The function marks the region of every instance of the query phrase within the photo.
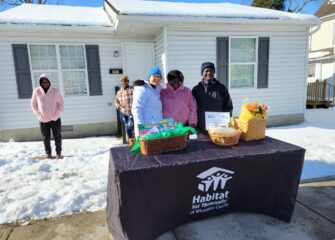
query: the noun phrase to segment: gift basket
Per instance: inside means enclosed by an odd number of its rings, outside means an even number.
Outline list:
[[[184,149],[187,145],[187,133],[182,135],[173,136],[165,138],[149,139],[140,139],[140,149],[142,154],[145,155],[151,155],[160,153],[167,152]]]
[[[235,145],[239,143],[239,140],[242,132],[240,130],[232,128],[226,127],[213,127],[215,128],[210,128],[208,129],[208,133],[213,143],[218,145],[227,146]]]
[[[247,141],[251,141],[255,140],[264,139],[265,137],[266,121],[267,111],[269,108],[268,106],[259,104],[258,102],[253,102],[251,103],[243,104],[240,114],[239,118],[232,118],[232,125],[235,129],[239,129],[242,133],[240,139]]]
[[[161,123],[147,124],[143,124],[139,125],[139,131],[140,135],[137,139],[130,152],[136,152],[140,150],[143,155],[150,155],[178,150],[186,148],[187,144],[187,138],[189,132],[196,133],[195,129],[191,127],[184,127],[182,123],[176,123],[171,119],[164,119]]]

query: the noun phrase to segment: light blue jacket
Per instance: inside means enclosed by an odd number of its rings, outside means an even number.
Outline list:
[[[160,122],[163,118],[162,103],[160,97],[160,92],[163,86],[159,85],[154,90],[150,84],[146,82],[146,84],[142,86],[134,86],[133,98],[132,111],[135,127],[139,124],[155,123]]]

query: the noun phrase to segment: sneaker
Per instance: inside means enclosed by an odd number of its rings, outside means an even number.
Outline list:
[[[46,158],[48,159],[52,159],[52,155],[51,154],[47,154]]]
[[[56,157],[56,159],[62,159],[64,157],[60,154],[57,154]]]

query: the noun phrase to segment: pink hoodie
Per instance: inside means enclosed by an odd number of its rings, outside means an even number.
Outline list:
[[[63,111],[64,107],[63,99],[59,91],[51,86],[51,82],[49,76],[45,74],[42,74],[40,78],[44,77],[48,79],[50,83],[50,87],[47,92],[46,94],[41,86],[40,86],[34,89],[33,92],[31,102],[31,107],[34,113],[34,114],[38,116],[38,120],[45,123],[51,121],[55,121],[59,119],[62,111]]]
[[[169,84],[165,84],[167,85],[162,89],[161,94],[161,98],[163,105],[163,117],[166,118],[172,117],[176,122],[179,122],[193,124],[197,124],[197,105],[195,100],[190,89],[182,85],[175,91]]]

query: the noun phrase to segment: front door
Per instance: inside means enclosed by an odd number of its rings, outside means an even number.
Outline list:
[[[153,67],[155,63],[154,58],[155,55],[154,50],[154,43],[132,42],[130,43],[122,43],[123,53],[123,64],[124,74],[128,75],[131,85],[135,80],[140,79],[147,80],[147,74],[152,66]]]

